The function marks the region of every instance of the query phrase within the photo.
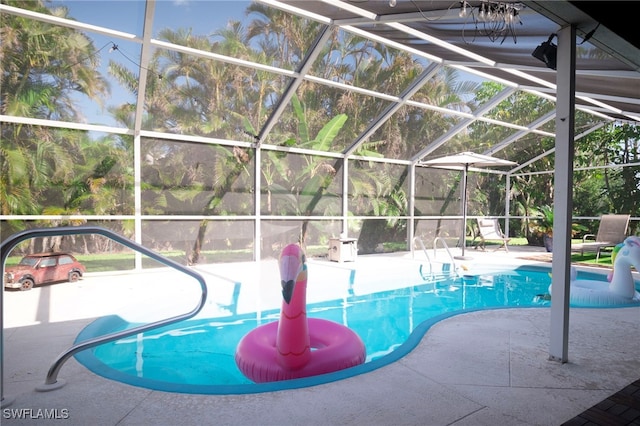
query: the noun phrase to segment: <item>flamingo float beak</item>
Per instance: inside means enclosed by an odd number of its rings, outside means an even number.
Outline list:
[[[287,304],[289,304],[291,300],[293,294],[293,290],[295,286],[295,281],[293,280],[289,280],[287,281],[283,280],[281,281],[282,289],[282,294],[283,298]]]
[[[283,251],[280,260],[280,268],[282,292],[283,297],[287,304],[289,304],[292,298],[296,282],[304,278],[303,274],[306,270],[305,257],[300,247],[296,245],[289,245]]]

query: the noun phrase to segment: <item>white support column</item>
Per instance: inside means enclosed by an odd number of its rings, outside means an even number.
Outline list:
[[[262,151],[260,146],[256,144],[254,156],[254,189],[255,187],[254,196],[254,213],[255,217],[254,222],[254,261],[261,261],[261,254],[262,234],[261,229],[262,225],[261,214],[261,163]]]
[[[343,158],[343,164],[342,171],[343,169],[342,180],[342,186],[343,184],[342,193],[342,235],[349,237],[348,236],[348,200],[348,179],[349,175],[348,166],[348,157],[346,154]]]
[[[409,212],[408,211],[409,221],[407,228],[407,240],[409,243],[409,248],[413,256],[414,250],[414,244],[413,240],[415,232],[415,202],[416,180],[416,163],[412,162],[410,166],[409,173],[409,202],[408,206]]]
[[[141,161],[141,137],[138,131],[136,133],[133,140],[134,152],[134,230],[134,239],[137,244],[142,244],[142,217],[141,176],[141,170],[142,166]],[[134,267],[136,271],[142,271],[142,254],[136,250],[134,253]]]
[[[554,185],[554,213],[552,277],[552,298],[550,332],[550,346],[549,359],[564,363],[568,361],[569,306],[570,286],[571,250],[572,194],[574,147],[576,35],[576,27],[572,25],[562,29],[558,32],[557,69],[556,83],[557,89],[556,139]]]
[[[149,63],[152,53],[151,40],[153,32],[153,25],[155,9],[155,1],[147,1],[145,8],[143,39],[139,69],[138,86],[134,124],[134,211],[134,224],[135,242],[142,245],[142,213],[141,186],[142,182],[141,175],[142,162],[141,143],[141,138],[140,133],[142,129],[142,124],[144,113],[147,80],[149,72]],[[142,253],[135,251],[135,258],[134,262],[136,271],[142,270]]]
[[[510,195],[511,177],[511,173],[506,174],[505,193],[505,212],[504,210],[505,218],[505,227],[504,232],[507,237],[509,236],[510,228],[509,224],[510,220]]]

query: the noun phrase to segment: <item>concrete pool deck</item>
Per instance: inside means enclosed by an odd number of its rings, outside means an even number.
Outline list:
[[[51,392],[39,392],[34,389],[42,384],[53,359],[72,344],[78,333],[95,318],[112,313],[116,306],[125,303],[124,312],[134,316],[138,292],[143,291],[148,302],[144,309],[165,312],[157,281],[152,293],[140,277],[118,276],[87,276],[83,281],[39,288],[26,292],[4,291],[3,397],[11,404],[3,406],[2,424],[49,424],[48,416],[58,417],[58,424],[79,425],[366,425],[560,425],[633,382],[640,377],[640,307],[612,309],[572,309],[570,314],[569,363],[563,364],[548,360],[550,309],[503,309],[474,312],[455,316],[438,323],[429,330],[416,349],[395,363],[365,374],[339,381],[307,388],[247,395],[196,395],[169,393],[134,387],[97,376],[72,358],[64,364],[58,376],[66,385]],[[535,258],[543,253],[524,253],[516,247],[510,247],[510,253],[466,250],[473,259],[465,262],[471,269],[475,263],[507,264],[536,263]],[[184,296],[172,297],[180,311],[182,299],[193,301],[192,293],[186,290]],[[379,261],[361,256],[355,262]]]

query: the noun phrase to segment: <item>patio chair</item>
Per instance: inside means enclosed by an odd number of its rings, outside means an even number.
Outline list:
[[[599,259],[601,252],[612,250],[618,244],[623,242],[627,235],[628,226],[630,219],[630,215],[620,214],[609,214],[601,216],[601,218],[597,234],[585,234],[581,244],[575,244],[571,246],[572,251],[577,252],[579,251],[583,256],[585,252],[596,252],[596,263]]]
[[[504,247],[506,252],[508,252],[508,247],[507,245],[510,240],[502,231],[498,219],[488,219],[480,218],[482,219],[477,219],[478,233],[480,240],[475,246],[476,249],[481,248],[484,252],[485,248],[485,241],[497,240],[501,242],[501,245],[496,250],[496,251],[503,247]]]

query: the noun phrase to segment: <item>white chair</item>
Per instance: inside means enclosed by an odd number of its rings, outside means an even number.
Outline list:
[[[596,262],[598,261],[601,252],[612,249],[618,244],[624,241],[627,235],[628,226],[630,219],[630,215],[618,214],[610,214],[601,216],[601,218],[597,234],[587,234],[583,236],[583,243],[572,245],[571,249],[575,252],[579,251],[583,256],[585,252],[596,252]]]
[[[507,245],[510,240],[502,231],[498,219],[486,219],[482,218],[477,220],[478,234],[480,240],[475,246],[476,249],[481,248],[484,252],[485,248],[485,241],[490,240],[500,241],[501,245],[496,250],[504,247],[506,252],[508,252],[508,247]]]

